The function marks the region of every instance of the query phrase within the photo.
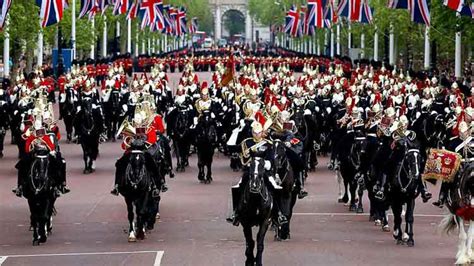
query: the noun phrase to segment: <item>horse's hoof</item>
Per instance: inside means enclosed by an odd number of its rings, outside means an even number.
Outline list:
[[[402,239],[405,243],[406,242],[409,240],[409,237],[407,233],[403,233]]]
[[[414,240],[412,239],[410,239],[406,242],[408,247],[413,247],[414,245]]]
[[[370,215],[369,218],[369,222],[374,222],[375,221],[375,217],[372,215]]]
[[[39,238],[39,243],[46,243],[47,239],[47,237],[45,236]]]
[[[136,237],[129,237],[128,240],[128,242],[136,242],[137,241]]]
[[[145,235],[144,231],[138,231],[136,238],[139,240],[143,240],[145,239]]]
[[[390,232],[390,227],[388,225],[384,225],[382,228],[382,231],[385,232]]]
[[[377,226],[381,226],[382,224],[381,220],[380,219],[376,219],[374,222],[374,225]]]
[[[154,229],[154,225],[152,224],[147,224],[146,227],[146,231],[152,231]]]
[[[364,212],[362,207],[358,207],[356,211],[356,213],[363,213]]]
[[[156,220],[160,220],[160,215],[161,214],[157,213],[155,218]]]
[[[338,203],[344,203],[344,199],[343,198],[339,198],[338,201]]]
[[[36,239],[32,241],[32,245],[35,246],[39,246],[39,244],[40,244],[38,239]]]
[[[346,195],[342,198],[342,202],[344,203],[348,203],[349,199],[347,195]]]
[[[349,208],[349,211],[353,212],[356,211],[357,207],[355,205],[351,205]]]
[[[396,242],[397,245],[404,245],[405,243],[403,240],[399,239],[397,239]]]

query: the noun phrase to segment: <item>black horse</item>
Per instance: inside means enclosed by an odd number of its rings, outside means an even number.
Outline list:
[[[191,124],[190,115],[188,110],[180,109],[179,108],[172,111],[166,118],[166,120],[169,126],[168,129],[168,134],[172,139],[176,157],[177,161],[176,172],[185,172],[185,167],[189,165],[188,159],[191,141],[190,140],[190,128]]]
[[[418,188],[421,176],[421,165],[420,146],[416,140],[405,137],[396,141],[396,144],[390,159],[395,165],[387,167],[395,172],[391,173],[392,179],[390,183],[390,196],[391,205],[394,216],[394,228],[393,235],[399,245],[405,243],[409,246],[414,246],[413,229],[415,202],[416,197],[420,194]],[[401,230],[402,218],[402,211],[403,205],[406,205],[405,220],[406,223],[405,232]]]
[[[137,239],[142,241],[145,237],[145,226],[152,221],[150,217],[154,217],[153,213],[150,212],[150,205],[154,207],[151,197],[151,188],[153,183],[152,178],[153,171],[148,170],[153,166],[148,165],[152,160],[147,161],[145,151],[145,142],[141,139],[134,139],[131,144],[130,153],[124,165],[116,164],[116,175],[120,175],[118,179],[120,181],[118,185],[120,193],[124,198],[127,206],[129,225],[129,231],[128,242],[135,242]]]
[[[75,119],[76,102],[74,98],[74,88],[69,86],[68,85],[65,89],[65,100],[64,102],[60,104],[60,113],[61,117],[64,121],[65,126],[67,134],[67,140],[69,143],[72,139],[73,127],[74,117]]]
[[[202,183],[209,184],[212,180],[212,167],[213,157],[217,143],[218,139],[215,121],[213,120],[209,111],[203,111],[199,119],[195,129],[196,135],[195,144],[197,149],[198,163],[197,162],[199,171],[198,176],[198,180]],[[205,166],[207,168],[207,172],[205,175]]]
[[[120,93],[117,89],[113,89],[110,93],[109,101],[104,102],[104,114],[106,119],[107,127],[107,135],[108,139],[112,139],[114,143],[116,139],[116,135],[121,118],[120,113],[121,115],[121,97]]]
[[[286,154],[286,146],[279,140],[275,140],[274,145],[275,157],[274,164],[276,175],[276,179],[280,180],[282,189],[275,191],[274,197],[275,195],[274,204],[278,205],[281,212],[287,219],[288,222],[276,227],[276,234],[275,238],[278,240],[285,240],[290,238],[290,223],[293,212],[293,208],[296,202],[298,191],[295,191],[294,185],[295,181],[294,172]]]
[[[358,132],[350,133],[344,137],[344,140],[337,145],[344,145],[344,147],[351,147],[349,148],[339,149],[340,153],[339,156],[340,164],[340,168],[339,170],[344,182],[344,195],[342,201],[346,203],[349,201],[349,197],[348,192],[350,192],[350,204],[349,211],[356,211],[359,213],[363,212],[362,205],[362,199],[359,199],[359,205],[356,205],[356,194],[358,183],[356,178],[363,154],[365,151],[366,140],[365,136],[361,136]]]
[[[46,147],[40,146],[36,146],[30,155],[31,157],[31,163],[29,163],[28,173],[24,182],[25,185],[23,193],[28,202],[31,215],[30,216],[30,222],[33,233],[33,240],[32,244],[36,246],[47,241],[47,232],[52,230],[51,218],[54,210],[54,203],[56,198],[54,176],[55,171],[53,161]],[[27,165],[20,165],[19,168],[26,166]]]
[[[246,260],[245,265],[262,265],[262,258],[264,247],[264,239],[270,223],[272,211],[272,196],[265,182],[264,177],[265,172],[263,159],[259,158],[252,158],[249,167],[249,176],[247,184],[241,184],[245,186],[239,206],[240,212],[240,217],[239,219],[243,227],[243,230],[246,241],[246,252],[245,250]],[[258,226],[259,228],[257,235],[257,252],[255,257],[254,255],[255,241],[253,240],[252,229],[253,226]]]
[[[102,120],[96,110],[93,110],[92,106],[92,102],[89,100],[84,100],[81,104],[81,111],[77,115],[75,119],[75,126],[83,152],[83,157],[85,165],[84,174],[88,174],[95,171],[95,161],[97,158],[99,150],[99,139],[102,132]]]

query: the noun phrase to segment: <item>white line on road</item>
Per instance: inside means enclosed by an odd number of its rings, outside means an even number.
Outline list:
[[[367,216],[370,214],[366,213],[359,214],[355,213],[293,213],[293,215],[300,216]],[[437,217],[441,218],[445,216],[444,215],[430,214],[414,214],[414,217]],[[389,213],[389,215],[393,216],[393,214]]]
[[[164,251],[157,251],[156,254],[154,265],[155,266],[159,266],[161,265],[161,261],[164,253]]]
[[[5,262],[8,257],[9,256],[0,256],[0,266]]]
[[[160,255],[160,259],[163,255],[164,251],[148,250],[143,250],[141,251],[128,251],[106,252],[96,252],[74,253],[55,253],[33,254],[15,255],[11,255],[1,256],[0,258],[6,257],[11,258],[18,258],[39,257],[45,257],[64,256],[77,256],[98,255],[109,255],[130,254],[135,254],[154,253],[158,255],[156,256]]]

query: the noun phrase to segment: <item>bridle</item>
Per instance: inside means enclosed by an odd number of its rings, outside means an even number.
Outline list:
[[[419,163],[419,157],[420,153],[419,149],[412,148],[405,151],[402,161],[399,164],[399,168],[397,176],[397,180],[401,188],[401,193],[406,193],[408,188],[413,184],[414,180],[416,180],[420,174]],[[405,160],[408,156],[409,154],[413,154],[413,156],[414,162],[408,162],[410,163],[414,163],[415,167],[415,173],[411,172],[414,170],[410,167],[409,166],[408,171],[405,167]],[[405,187],[403,185],[400,176],[401,176],[402,170],[408,178],[409,180]]]

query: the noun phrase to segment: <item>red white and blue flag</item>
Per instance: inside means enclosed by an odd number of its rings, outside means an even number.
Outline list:
[[[315,27],[320,28],[324,27],[323,26],[323,20],[324,18],[323,13],[323,9],[325,5],[325,1],[321,0],[308,0],[307,8],[308,24]]]
[[[9,10],[12,2],[12,0],[0,0],[0,5],[1,9],[0,16],[0,29],[3,29],[8,13]]]
[[[110,5],[113,5],[112,0],[98,0],[98,8],[101,12],[101,13],[103,16],[105,12],[107,7]]]
[[[467,16],[472,18],[473,20],[474,18],[474,4],[473,2],[470,6],[466,4],[463,7],[460,12],[460,15],[463,16]]]
[[[285,20],[285,33],[286,33],[294,37],[297,37],[300,26],[300,15],[295,6],[293,4],[290,9],[287,13]]]
[[[198,30],[198,25],[197,18],[195,17],[193,17],[189,26],[189,33],[192,34],[197,32]]]
[[[361,9],[360,23],[367,24],[371,24],[373,20],[373,9],[369,7],[368,2],[368,0],[363,0],[363,3]]]
[[[139,12],[141,16],[142,21],[141,24],[141,29],[143,29],[147,26],[151,26],[151,27],[159,20],[163,21],[162,16],[160,9],[161,10],[160,6],[162,6],[162,0],[142,0],[139,7]]]
[[[131,5],[131,0],[115,0],[113,12],[114,16],[115,15],[127,14]]]
[[[183,6],[182,8],[178,9],[176,16],[176,36],[181,36],[187,32],[186,25],[187,24],[186,17],[186,11]]]
[[[357,22],[361,20],[362,5],[362,1],[364,0],[349,0],[349,11],[350,17],[349,15],[349,20],[353,22]]]
[[[390,0],[388,4],[388,8],[395,9],[410,9],[409,0]]]
[[[411,20],[416,23],[424,24],[429,27],[430,25],[430,12],[427,0],[410,0],[411,4],[410,6]]]
[[[139,0],[137,0],[133,2],[130,7],[127,14],[127,20],[131,20],[135,19],[138,15],[139,5]]]
[[[97,0],[81,0],[80,3],[80,9],[79,18],[81,18],[87,15],[95,7],[96,3]]]
[[[338,16],[343,17],[350,18],[352,8],[351,10],[351,0],[340,0],[338,6],[337,10]]]
[[[61,21],[63,16],[64,7],[68,5],[67,4],[65,0],[36,0],[36,4],[40,7],[40,24],[42,28],[53,25]]]

